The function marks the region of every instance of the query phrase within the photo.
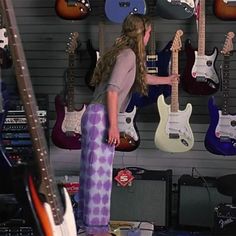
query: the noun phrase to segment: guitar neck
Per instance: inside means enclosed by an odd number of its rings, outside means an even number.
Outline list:
[[[229,113],[229,73],[230,57],[229,55],[225,55],[224,57],[223,64],[223,74],[222,87],[223,99],[222,114],[224,115],[228,115]]]
[[[198,31],[198,55],[201,56],[205,55],[205,0],[200,0],[199,5],[199,14]]]
[[[172,84],[171,93],[171,112],[178,112],[179,108],[178,89],[178,82]],[[178,74],[178,51],[172,51],[172,74]]]
[[[67,108],[69,112],[73,112],[74,110],[74,88],[75,66],[75,54],[73,53],[69,53],[69,63],[68,74],[67,97]]]
[[[58,190],[54,183],[52,172],[50,169],[49,161],[49,157],[46,140],[44,134],[43,129],[40,123],[37,113],[36,105],[36,101],[30,77],[20,36],[17,24],[13,6],[10,0],[2,0],[0,3],[2,9],[5,15],[10,45],[13,58],[13,62],[15,67],[16,76],[18,87],[25,111],[26,116],[33,146],[35,152],[34,152],[40,173],[39,186],[38,190],[45,196],[46,201],[50,204],[52,211],[53,217],[56,224],[62,223],[63,219],[63,211],[62,204],[58,201],[57,201],[59,194]]]

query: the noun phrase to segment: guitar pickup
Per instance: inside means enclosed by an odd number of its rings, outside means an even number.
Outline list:
[[[67,0],[67,5],[70,6],[75,6],[77,1],[78,0]]]
[[[227,143],[231,142],[231,139],[227,136],[221,136],[220,138],[220,142],[229,142]]]
[[[147,61],[158,61],[158,55],[147,55],[146,58]]]
[[[148,67],[147,70],[148,73],[158,73],[158,68],[156,67]]]
[[[177,133],[170,133],[169,136],[170,139],[179,139],[179,134]]]
[[[196,79],[197,82],[206,82],[207,81],[205,77],[203,76],[197,76]]]

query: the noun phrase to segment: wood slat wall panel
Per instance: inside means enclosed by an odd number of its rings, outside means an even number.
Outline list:
[[[111,22],[106,18],[104,10],[105,0],[90,0],[92,11],[85,20],[71,21],[64,20],[57,15],[54,8],[55,1],[21,0],[12,0],[14,5],[18,24],[35,93],[47,94],[49,98],[50,133],[55,123],[56,117],[54,100],[55,96],[63,90],[64,86],[65,72],[68,67],[68,56],[66,52],[67,43],[72,32],[79,32],[80,45],[76,62],[77,69],[75,80],[75,104],[79,109],[83,103],[88,103],[92,96],[92,92],[86,87],[84,78],[88,70],[91,59],[86,49],[86,41],[90,39],[94,48],[99,50],[99,21],[104,23],[105,43],[106,47],[111,46],[114,40],[119,34],[121,26]],[[210,96],[195,96],[187,93],[180,87],[180,110],[184,109],[187,103],[192,103],[193,111],[190,120],[195,139],[194,149],[186,153],[165,153],[156,149],[153,141],[155,132],[159,121],[159,116],[156,104],[137,110],[137,123],[141,139],[140,147],[136,151],[123,153],[117,151],[114,163],[114,167],[129,166],[138,166],[149,169],[172,169],[176,180],[181,174],[191,174],[194,166],[203,175],[216,176],[235,172],[236,164],[236,156],[225,157],[212,154],[207,151],[204,146],[205,133],[208,127],[209,117],[207,103]],[[182,40],[183,46],[179,56],[179,71],[182,75],[186,62],[186,56],[184,50],[184,41],[189,38],[193,47],[197,48],[197,32],[195,19],[179,20],[169,20],[163,19],[156,15],[155,0],[146,0],[148,8],[148,14],[153,18],[158,51],[162,50],[174,35],[177,29],[182,29],[184,33]],[[224,44],[225,36],[229,30],[236,32],[235,21],[222,21],[213,15],[213,0],[207,0],[206,5],[206,53],[211,54],[215,46],[219,52],[216,62],[216,69],[219,74],[223,58],[220,52]],[[57,174],[73,174],[78,175],[80,150],[65,150],[55,147],[50,139],[50,157]],[[236,53],[231,58],[230,83],[231,107],[232,113],[236,112]],[[15,90],[15,77],[12,69],[2,70],[2,75],[11,90]],[[219,90],[215,95],[217,104],[221,105],[222,95]]]

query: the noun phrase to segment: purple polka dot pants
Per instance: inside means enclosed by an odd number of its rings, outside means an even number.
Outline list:
[[[83,115],[81,122],[82,134],[82,142],[80,166],[80,180],[79,201],[78,220],[80,225],[86,229],[87,234],[93,234],[108,231],[108,225],[110,218],[110,205],[112,182],[112,167],[115,150],[115,147],[108,145],[106,141],[108,125],[108,119],[104,104],[90,104]]]

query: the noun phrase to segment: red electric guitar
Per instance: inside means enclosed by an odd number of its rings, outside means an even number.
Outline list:
[[[62,94],[58,94],[55,98],[55,107],[57,115],[56,123],[53,128],[51,137],[54,144],[58,147],[65,149],[81,149],[81,140],[80,142],[81,134],[81,118],[86,108],[85,104],[80,110],[75,109],[74,100],[74,87],[75,55],[75,51],[77,47],[77,41],[79,34],[75,32],[71,34],[68,50],[69,56],[69,66],[67,76],[67,80],[66,99]]]
[[[214,93],[218,90],[219,86],[219,79],[215,69],[215,62],[218,52],[217,48],[214,48],[214,52],[210,55],[205,55],[205,0],[200,0],[199,4],[198,39],[198,50],[194,50],[191,45],[190,40],[187,40],[185,44],[185,49],[187,57],[187,61],[182,80],[183,85],[183,89],[187,92],[191,94],[200,95],[209,95]]]
[[[33,147],[34,151],[34,155],[32,159],[33,164],[31,168],[28,168],[29,175],[20,176],[25,179],[25,190],[34,211],[34,218],[37,222],[41,230],[34,235],[53,236],[77,236],[75,220],[70,198],[65,188],[59,188],[59,186],[55,184],[54,176],[50,165],[49,156],[46,139],[37,112],[37,104],[25,57],[24,50],[21,41],[13,6],[11,0],[0,0],[0,6],[5,17],[9,42],[13,60],[18,88],[24,108]]]

